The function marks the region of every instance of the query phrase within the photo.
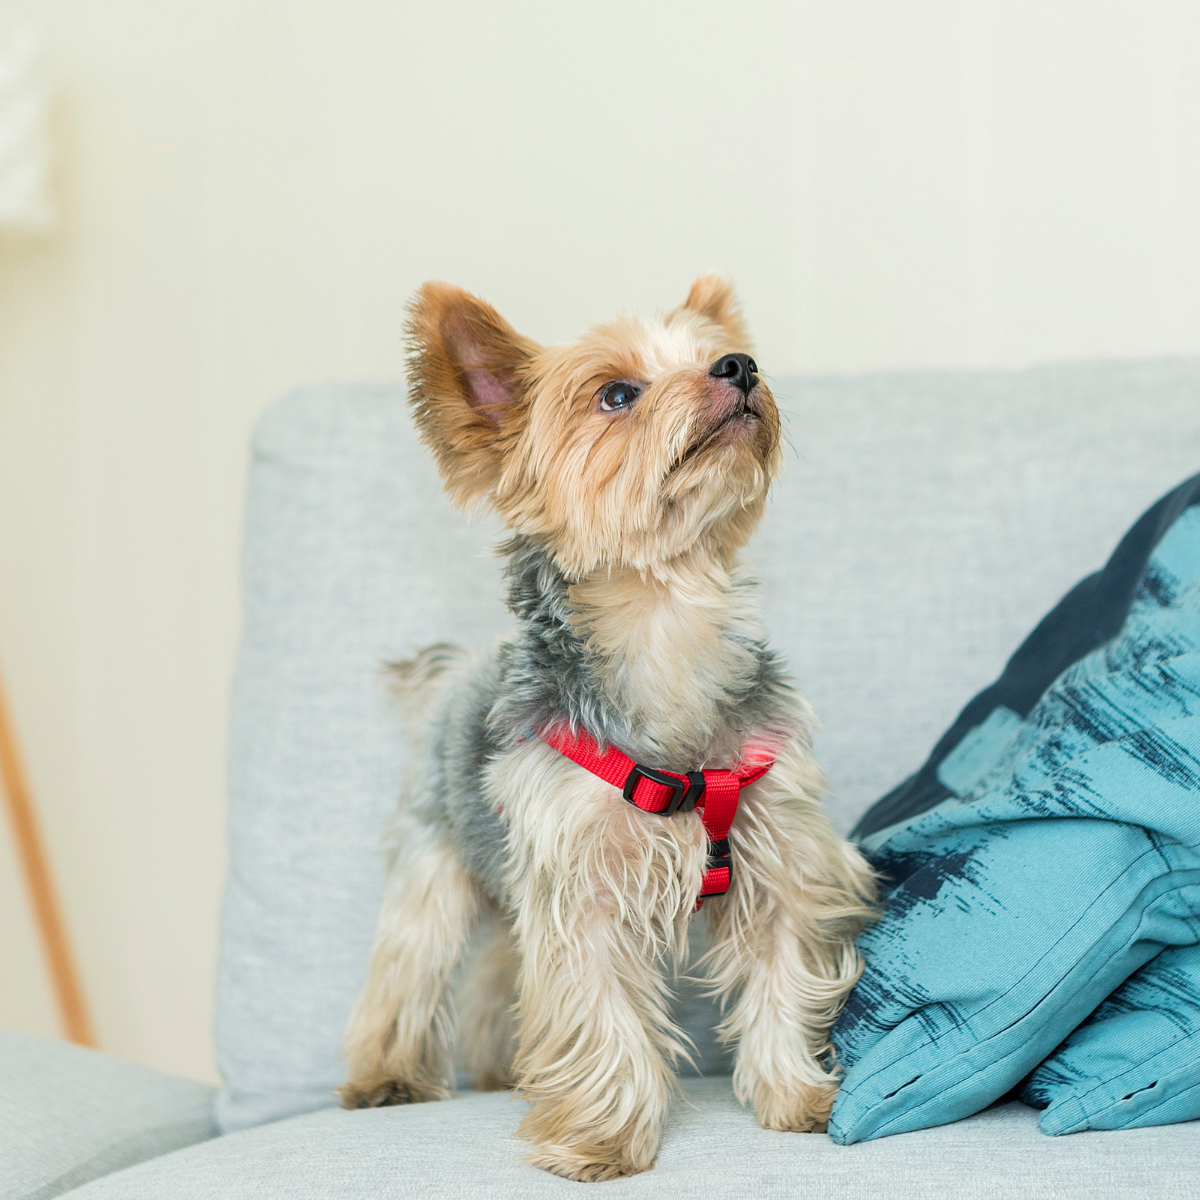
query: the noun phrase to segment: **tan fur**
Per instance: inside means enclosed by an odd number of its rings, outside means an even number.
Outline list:
[[[716,275],[705,275],[695,281],[682,308],[693,311],[711,320],[724,328],[732,340],[738,343],[740,348],[750,350],[750,341],[739,306],[730,282]]]
[[[479,890],[452,850],[412,815],[412,797],[421,790],[424,742],[429,732],[425,719],[449,670],[463,658],[463,650],[444,642],[423,649],[414,659],[392,665],[394,691],[410,718],[411,768],[388,839],[388,858],[384,900],[371,957],[370,973],[342,1042],[348,1081],[338,1092],[344,1107],[353,1108],[441,1099],[451,1094],[450,1059],[456,1023],[446,984],[461,955],[482,903]]]
[[[405,714],[411,718],[409,729],[419,740],[426,732],[421,716],[427,712],[438,691],[438,681],[467,658],[467,652],[453,643],[435,643],[421,649],[412,659],[390,664],[392,691]]]
[[[509,883],[522,964],[518,1008],[517,1078],[523,1093],[536,1104],[522,1126],[522,1133],[539,1144],[533,1162],[571,1178],[609,1178],[646,1169],[653,1164],[682,1041],[670,1022],[664,966],[680,960],[686,947],[687,924],[702,873],[706,844],[699,823],[648,822],[598,778],[579,779],[578,768],[538,741],[497,762],[488,779],[491,793],[504,796],[514,851]]]
[[[618,567],[593,572],[570,589],[578,627],[607,668],[612,693],[620,698],[622,708],[650,735],[659,761],[678,761],[683,748],[698,742],[710,745],[714,759],[735,760],[741,746],[714,744],[718,716],[714,689],[694,686],[697,676],[732,685],[751,678],[757,663],[744,642],[732,641],[725,636],[731,630],[750,638],[757,630],[748,595],[732,593],[738,572],[702,553],[689,553],[649,571]]]
[[[450,1053],[454,1038],[454,1017],[445,986],[463,950],[479,906],[478,891],[450,848],[421,836],[421,830],[412,827],[409,852],[391,865],[369,976],[343,1043],[349,1080],[338,1093],[345,1107],[353,1108],[441,1099],[451,1094]]]
[[[418,294],[409,311],[409,367],[415,419],[428,445],[432,448],[453,499],[460,504],[471,504],[494,486],[502,463],[504,441],[521,416],[492,401],[498,389],[511,391],[524,386],[524,373],[537,346],[519,335],[491,306],[450,285],[429,283]]]
[[[425,285],[411,309],[410,385],[416,418],[454,500],[466,506],[486,497],[511,528],[546,542],[568,578],[571,620],[599,664],[604,686],[664,767],[731,767],[744,749],[723,729],[719,698],[754,677],[757,618],[735,558],[761,514],[779,458],[780,417],[765,382],[754,389],[753,419],[739,420],[731,385],[708,373],[714,359],[750,345],[729,284],[704,276],[681,307],[658,321],[622,317],[566,347],[543,348],[518,335],[487,304],[445,284]],[[486,898],[446,846],[420,829],[402,825],[404,853],[391,864],[369,980],[346,1036],[348,1106],[436,1098],[446,1094],[453,1020],[446,982],[481,911],[492,924],[491,936],[463,977],[463,1062],[479,1087],[515,1084],[532,1105],[520,1131],[534,1143],[531,1162],[570,1179],[601,1181],[652,1167],[686,1039],[669,1018],[667,977],[685,960],[688,927],[706,863],[707,839],[698,813],[652,818],[625,803],[618,791],[533,738],[489,760],[484,797],[502,813],[507,831],[504,895]],[[818,800],[824,783],[807,744],[812,713],[797,700],[793,735],[765,732],[756,752],[777,757],[770,774],[744,790],[730,837],[735,866],[731,893],[705,903],[710,948],[699,966],[726,1007],[720,1036],[737,1046],[734,1091],[768,1129],[823,1130],[838,1083],[830,1064],[829,1029],[862,968],[853,939],[872,913],[873,879],[861,855],[835,835]],[[423,713],[457,655],[439,646],[401,672],[414,711]],[[643,392],[631,411],[610,413],[597,406],[604,385],[615,379],[639,384]],[[409,777],[400,822],[422,788],[419,765]],[[684,761],[700,745],[704,762]]]
[[[723,471],[713,472],[703,443],[706,429],[727,398],[728,386],[708,376],[709,365],[721,354],[747,349],[734,306],[722,310],[726,325],[686,305],[661,322],[629,316],[599,327],[571,346],[543,348],[516,334],[490,306],[447,284],[427,284],[410,309],[410,386],[417,423],[436,458],[451,497],[467,506],[486,496],[512,527],[548,538],[564,568],[576,575],[618,562],[648,570],[695,549],[719,558],[744,542],[760,517],[779,455],[779,413],[765,383],[757,390],[764,417],[755,435],[712,448],[724,456]],[[616,419],[595,409],[598,389],[614,378],[647,383],[647,390],[633,410]],[[476,332],[479,344],[465,345],[463,330]],[[483,403],[481,397],[509,396],[508,403]]]
[[[762,781],[743,790],[730,841],[737,868],[730,894],[709,909],[709,951],[702,962],[715,993],[731,1005],[720,1032],[723,1040],[738,1045],[733,1087],[741,1102],[752,1105],[766,1128],[801,1131],[824,1130],[837,1088],[837,1076],[821,1063],[831,1052],[828,1032],[863,967],[852,940],[871,914],[872,875],[860,853],[835,835],[818,801],[824,780],[805,746],[793,742]]]

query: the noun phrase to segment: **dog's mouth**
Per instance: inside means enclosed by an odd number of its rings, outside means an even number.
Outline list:
[[[686,448],[670,468],[671,472],[678,470],[697,457],[716,446],[727,443],[741,435],[743,431],[759,424],[762,419],[755,393],[751,392],[714,424],[710,426]]]

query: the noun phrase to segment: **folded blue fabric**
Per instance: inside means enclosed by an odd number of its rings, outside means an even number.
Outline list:
[[[1135,526],[1106,568],[1073,591],[1019,650],[998,682],[972,702],[920,772],[873,808],[859,830],[864,848],[887,882],[884,917],[859,940],[868,965],[833,1034],[846,1073],[829,1128],[834,1141],[847,1143],[938,1124],[972,1114],[1012,1090],[1113,992],[1166,948],[1200,944],[1200,480],[1199,476],[1162,501]],[[1042,1120],[1053,1123],[1058,1083],[1045,1074],[1039,1095],[1048,1106]]]
[[[1022,1101],[1044,1110],[1038,1125],[1048,1135],[1094,1129],[1120,1129],[1200,1119],[1200,945],[1164,950],[1120,987],[1057,1051],[1034,1071],[1021,1093]]]

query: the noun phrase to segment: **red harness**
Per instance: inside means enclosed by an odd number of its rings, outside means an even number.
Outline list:
[[[606,782],[622,790],[625,799],[645,812],[663,815],[698,810],[708,838],[708,858],[699,897],[724,894],[730,889],[732,864],[728,836],[737,808],[741,787],[760,779],[774,765],[774,760],[733,770],[704,770],[681,774],[644,767],[613,746],[601,755],[597,741],[585,730],[573,735],[568,725],[562,725],[540,735],[545,743]]]

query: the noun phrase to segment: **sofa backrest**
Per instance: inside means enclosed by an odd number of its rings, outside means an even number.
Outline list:
[[[271,408],[255,433],[245,541],[245,628],[235,687],[230,764],[230,866],[223,922],[218,1015],[218,1059],[227,1084],[217,1114],[226,1131],[327,1105],[340,1078],[339,1039],[363,976],[381,891],[380,828],[397,795],[404,759],[398,720],[384,690],[382,665],[429,641],[447,639],[482,646],[508,628],[496,562],[488,552],[499,531],[489,518],[470,523],[449,508],[396,387],[340,386],[298,391]],[[1052,366],[1023,372],[941,373],[777,381],[790,449],[768,516],[747,554],[759,577],[768,629],[824,723],[816,749],[830,779],[829,809],[843,831],[870,803],[916,767],[965,701],[992,678],[1032,626],[1078,578],[1100,566],[1127,526],[1162,493],[1200,467],[1200,361]]]

